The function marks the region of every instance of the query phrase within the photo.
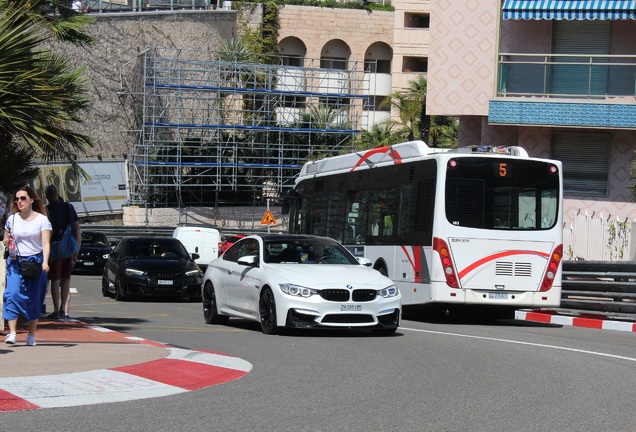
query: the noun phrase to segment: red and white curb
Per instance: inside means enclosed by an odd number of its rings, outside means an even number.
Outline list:
[[[137,340],[167,349],[171,352],[167,357],[139,364],[99,370],[58,375],[53,375],[7,378],[0,378],[0,412],[27,410],[120,402],[173,395],[203,388],[235,380],[247,374],[253,368],[250,363],[242,359],[219,353],[196,351],[170,347],[166,345],[137,338],[127,337],[127,339]],[[90,327],[102,331],[111,331],[103,328]]]
[[[623,321],[609,320],[593,318],[580,317],[561,315],[551,313],[517,310],[515,313],[515,319],[557,325],[583,327],[597,329],[636,332],[636,323]]]

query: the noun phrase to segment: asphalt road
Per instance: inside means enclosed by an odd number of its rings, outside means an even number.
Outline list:
[[[188,302],[150,301],[117,302],[101,295],[99,276],[73,276],[71,286],[79,290],[72,300],[71,317],[148,339],[190,349],[216,351],[245,359],[255,367],[244,377],[232,382],[174,396],[120,403],[8,413],[0,415],[0,431],[84,431],[395,431],[635,431],[636,421],[633,403],[636,392],[636,341],[634,333],[547,325],[513,321],[490,323],[475,319],[464,322],[431,321],[412,313],[393,337],[373,337],[367,332],[295,331],[283,336],[264,336],[255,323],[231,319],[228,326],[205,325],[200,304]]]

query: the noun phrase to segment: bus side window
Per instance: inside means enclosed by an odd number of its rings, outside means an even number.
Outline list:
[[[347,217],[345,231],[345,244],[364,244],[368,232],[367,221],[366,196],[366,192],[353,192],[349,194]]]

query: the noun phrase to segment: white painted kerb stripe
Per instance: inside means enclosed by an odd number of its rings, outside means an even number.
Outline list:
[[[98,370],[71,374],[10,378],[0,378],[0,388],[43,408],[65,407],[127,401],[166,396],[182,393],[188,390],[172,386],[126,373],[108,370]]]
[[[171,354],[165,358],[172,359],[183,360],[207,365],[248,372],[253,368],[252,364],[242,359],[234,357],[210,353],[201,352],[175,348],[170,348]]]
[[[102,332],[112,332],[116,333],[118,331],[116,331],[106,328],[99,326],[85,326],[88,328],[96,330]]]

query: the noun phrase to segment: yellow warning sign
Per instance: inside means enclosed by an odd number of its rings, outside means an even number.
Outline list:
[[[262,225],[268,225],[275,224],[277,223],[272,213],[268,210],[267,210],[261,222]]]

